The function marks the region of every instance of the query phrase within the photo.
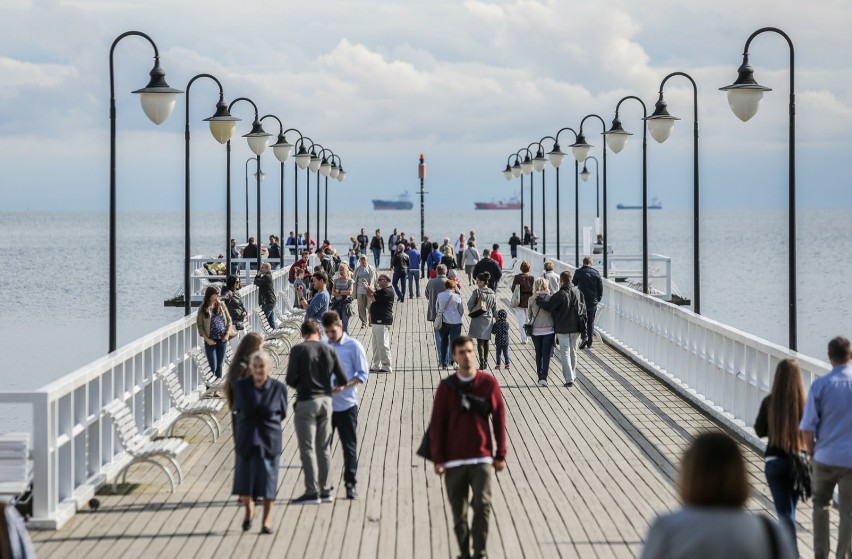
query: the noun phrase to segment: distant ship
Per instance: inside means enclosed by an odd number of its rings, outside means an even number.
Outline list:
[[[620,203],[615,207],[620,210],[641,210],[643,205],[628,205]],[[662,209],[661,202],[655,197],[653,197],[648,205],[648,210],[652,209],[657,210]]]
[[[475,210],[510,210],[521,209],[522,205],[517,197],[512,197],[506,200],[487,202],[475,202]]]
[[[383,200],[373,199],[372,201],[374,210],[410,210],[414,207],[408,192],[404,192],[395,200]]]

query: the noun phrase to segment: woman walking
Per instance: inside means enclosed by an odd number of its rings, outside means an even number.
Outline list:
[[[477,345],[480,370],[487,370],[488,364],[489,344],[493,323],[493,318],[496,313],[496,294],[487,286],[491,276],[487,271],[477,275],[477,288],[472,294],[467,304],[470,318],[471,317],[468,336],[477,340]]]
[[[523,325],[527,322],[527,314],[528,302],[533,292],[534,279],[529,273],[531,266],[527,261],[522,261],[520,265],[520,274],[516,275],[511,286],[511,290],[514,294],[516,288],[520,290],[519,304],[512,309],[518,323],[519,332],[521,343],[527,344],[527,336]]]
[[[475,241],[468,241],[467,246],[464,250],[462,258],[463,268],[468,278],[469,286],[473,284],[473,279],[472,272],[475,265],[480,260],[480,256],[475,246]]]
[[[436,312],[442,316],[442,325],[439,331],[442,352],[439,356],[439,367],[447,371],[452,360],[451,342],[461,334],[462,320],[464,309],[461,296],[456,286],[456,282],[449,278],[445,282],[445,290],[437,295],[435,306]]]
[[[800,496],[794,491],[793,482],[794,467],[793,462],[798,454],[805,448],[803,439],[799,426],[804,410],[806,400],[800,368],[795,359],[785,359],[778,363],[771,392],[762,402],[754,425],[755,433],[760,437],[768,437],[768,442],[765,453],[765,474],[780,523],[789,530],[794,542],[796,542],[796,507]]]
[[[457,263],[453,253],[452,247],[448,246],[444,247],[443,252],[444,256],[442,258],[440,263],[445,265],[448,270],[455,270],[457,267]]]
[[[215,377],[221,378],[227,342],[232,336],[232,321],[231,316],[223,302],[219,300],[219,289],[214,286],[207,286],[201,307],[197,313],[196,323],[199,334],[204,339],[204,347],[209,366]]]
[[[540,308],[536,302],[536,297],[540,295],[551,295],[548,282],[545,278],[536,278],[533,287],[534,296],[530,298],[527,310],[527,319],[532,328],[531,336],[533,341],[535,356],[536,370],[539,386],[546,386],[555,334],[552,314],[548,311]]]
[[[242,525],[243,532],[251,528],[254,515],[254,502],[256,498],[263,498],[263,517],[261,534],[271,534],[271,508],[277,494],[279,464],[282,447],[282,436],[281,423],[286,416],[287,402],[287,388],[280,382],[269,377],[271,368],[269,356],[261,350],[251,355],[251,377],[237,381],[234,392],[234,416],[236,423],[234,436],[236,459],[233,488],[233,493],[242,497],[245,508],[245,515]]]
[[[263,349],[264,338],[256,332],[249,332],[243,338],[235,351],[230,365],[226,375],[226,382],[223,389],[228,407],[233,411],[234,403],[234,387],[240,379],[250,376],[250,357],[255,353]]]
[[[459,237],[453,244],[454,253],[456,257],[457,261],[457,265],[458,269],[463,269],[463,253],[467,246],[467,242],[465,241],[465,237],[463,233],[460,233]]]
[[[683,507],[680,511],[656,517],[646,536],[641,559],[734,559],[794,559],[794,553],[784,531],[770,518],[753,514],[744,507],[749,496],[749,487],[745,461],[737,444],[732,438],[721,432],[707,432],[697,437],[685,453],[680,466],[678,490]]]
[[[229,275],[226,280],[226,284],[220,293],[219,297],[224,303],[230,314],[235,330],[240,331],[245,330],[245,321],[248,317],[248,313],[238,292],[242,288],[240,278],[234,275]]]
[[[544,272],[542,277],[548,281],[551,293],[554,293],[559,290],[560,286],[559,281],[559,275],[554,270],[554,265],[552,261],[546,260],[544,263]]]
[[[349,268],[347,264],[341,263],[338,269],[339,276],[332,282],[332,288],[331,293],[332,299],[330,309],[338,313],[342,322],[344,332],[348,334],[348,323],[351,315],[350,306],[353,300],[355,282],[351,276]]]

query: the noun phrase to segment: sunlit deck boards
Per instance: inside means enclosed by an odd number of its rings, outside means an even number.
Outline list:
[[[192,447],[181,458],[187,479],[170,496],[160,474],[144,465],[131,469],[129,480],[141,485],[124,495],[100,494],[101,508],[97,513],[81,512],[59,532],[32,532],[39,557],[200,557],[256,556],[299,557],[454,557],[457,553],[441,481],[414,452],[428,421],[434,391],[442,375],[434,368],[435,350],[431,324],[426,322],[424,297],[396,306],[394,336],[395,374],[374,373],[362,394],[359,430],[359,501],[346,501],[343,489],[341,456],[335,441],[333,471],[337,499],[333,505],[290,507],[285,502],[303,491],[298,453],[290,418],[284,423],[285,443],[273,536],[258,536],[257,528],[245,534],[239,529],[243,512],[230,492],[233,469],[231,429],[226,412],[222,414],[222,437],[213,444],[203,427],[187,420],[177,433],[187,435]],[[581,351],[578,383],[571,389],[562,388],[559,360],[552,360],[550,387],[536,387],[531,345],[520,345],[513,327],[512,370],[498,372],[508,407],[509,453],[506,470],[497,477],[489,549],[491,557],[630,557],[638,554],[649,522],[657,513],[678,507],[674,484],[680,453],[695,433],[716,424],[614,350],[597,342],[591,351]],[[763,476],[761,456],[745,447],[755,493],[749,507],[762,511],[773,510]],[[811,557],[810,506],[799,506],[800,552]],[[370,350],[369,333],[355,321],[351,332]],[[508,290],[502,289],[501,304],[508,304]]]

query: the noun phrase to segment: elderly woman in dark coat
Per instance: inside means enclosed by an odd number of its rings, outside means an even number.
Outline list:
[[[273,502],[277,494],[279,463],[282,450],[282,434],[281,423],[286,416],[287,400],[287,389],[285,385],[269,376],[271,365],[269,357],[265,352],[259,351],[250,356],[251,376],[238,380],[234,387],[234,420],[236,424],[234,437],[236,458],[233,493],[241,496],[246,510],[242,527],[244,531],[250,530],[254,514],[254,499],[263,497],[263,515],[262,534],[272,534],[270,514]]]
[[[467,304],[470,319],[469,336],[476,339],[479,359],[479,369],[487,369],[487,365],[489,350],[489,341],[492,333],[493,319],[496,314],[496,293],[487,285],[491,277],[488,272],[482,272],[476,278],[478,287],[473,292]]]

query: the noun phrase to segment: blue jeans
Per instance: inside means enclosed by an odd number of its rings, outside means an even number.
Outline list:
[[[227,342],[221,341],[213,345],[208,345],[205,341],[204,344],[205,353],[211,370],[216,378],[222,378],[222,370],[227,346]]]
[[[452,355],[451,344],[454,339],[461,335],[462,324],[454,324],[444,323],[440,330],[441,344],[439,348],[439,365],[448,367],[452,362]]]
[[[275,304],[273,303],[271,304],[265,304],[261,305],[261,309],[264,314],[267,318],[269,323],[272,328],[276,327],[274,308],[275,310]]]
[[[503,356],[504,361],[506,365],[510,365],[509,352],[509,346],[507,345],[503,346],[495,345],[496,353],[496,363],[499,367],[501,363],[501,356]]]
[[[374,264],[377,270],[380,266],[381,254],[382,253],[381,249],[372,249],[372,251],[374,259]]]
[[[400,272],[394,271],[392,279],[392,285],[395,292],[397,296],[399,301],[403,301],[405,296],[406,282],[406,272]],[[401,281],[401,290],[399,284]]]
[[[780,457],[766,462],[765,467],[765,473],[768,485],[771,492],[780,524],[788,529],[793,540],[796,544],[796,551],[798,551],[797,546],[795,521],[796,515],[797,498],[793,493],[791,479],[791,460],[787,457]]]
[[[408,274],[408,284],[409,298],[415,297],[414,289],[414,285],[416,281],[416,296],[420,297],[421,293],[420,288],[420,281],[421,275],[419,270],[413,269],[409,269]]]
[[[532,335],[535,354],[536,371],[538,376],[538,380],[546,380],[548,376],[552,350],[555,334],[550,334],[541,335]]]

